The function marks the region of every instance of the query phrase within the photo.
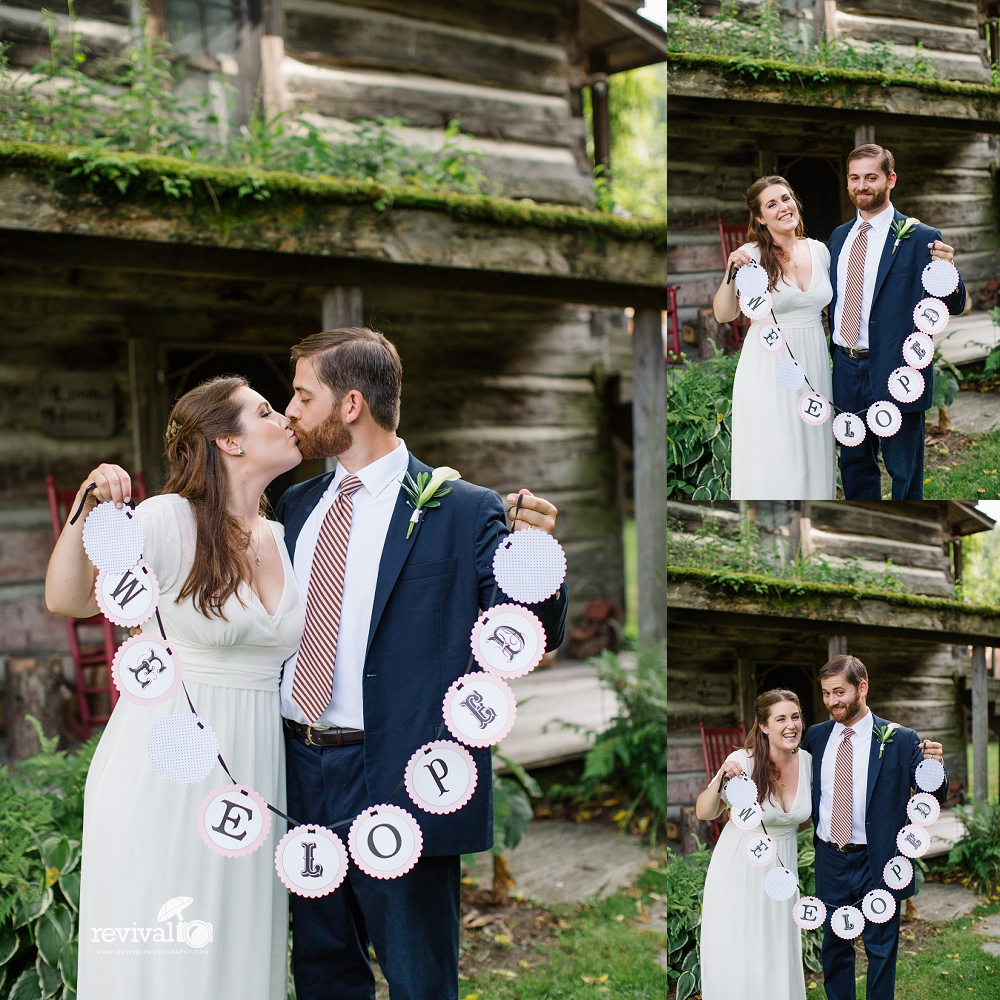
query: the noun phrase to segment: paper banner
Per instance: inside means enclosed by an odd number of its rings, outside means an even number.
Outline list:
[[[939,298],[950,295],[957,289],[960,277],[959,271],[952,262],[939,259],[934,259],[924,267],[921,277],[923,286],[929,295]]]
[[[141,557],[144,545],[144,532],[141,520],[129,507],[116,508],[112,502],[99,503],[87,517],[83,529],[83,542],[88,558],[98,569],[111,574],[121,574],[135,566]]]
[[[831,928],[837,936],[845,940],[853,940],[862,934],[865,924],[865,920],[862,914],[855,906],[841,906],[832,913],[831,920]]]
[[[550,597],[558,590],[566,575],[566,557],[562,548],[554,537],[536,528],[526,528],[510,532],[497,547],[493,561],[494,577],[500,589],[514,601],[526,604],[540,603]]]
[[[825,396],[817,392],[810,392],[800,397],[797,406],[799,416],[805,423],[813,425],[821,425],[829,419],[831,412],[831,405]]]
[[[842,412],[835,417],[832,424],[833,433],[837,441],[843,446],[852,447],[859,445],[864,441],[867,433],[863,419],[852,413]]]
[[[901,367],[894,370],[890,375],[888,381],[888,388],[891,395],[898,401],[904,403],[912,403],[919,399],[924,391],[925,385],[924,378],[918,370],[910,367]]]
[[[443,705],[444,720],[450,732],[461,742],[474,747],[487,747],[499,742],[511,731],[516,715],[516,702],[512,691],[502,679],[486,673],[471,673],[462,676],[452,684],[446,693]]]
[[[915,770],[915,779],[918,786],[922,791],[933,792],[940,788],[944,781],[945,773],[943,765],[937,760],[933,758],[924,758]]]
[[[300,825],[290,829],[278,843],[275,854],[275,867],[280,880],[291,892],[304,897],[315,898],[327,895],[337,889],[344,880],[348,866],[348,854],[342,842],[331,830],[321,826]]]
[[[776,867],[765,874],[763,884],[766,894],[773,899],[781,901],[791,898],[795,893],[798,887],[797,877],[789,870],[783,867]]]
[[[112,677],[117,688],[123,696],[134,703],[150,706],[159,704],[171,698],[181,684],[182,669],[179,657],[168,642],[150,633],[143,633],[127,639],[118,649],[112,662]]]
[[[737,292],[741,297],[767,294],[769,279],[765,268],[754,260],[749,263],[742,266],[736,271],[734,279]]]
[[[180,784],[194,784],[206,778],[215,767],[219,751],[217,735],[209,724],[191,712],[177,712],[163,717],[153,726],[147,741],[147,750],[150,760],[159,775],[169,781]]]
[[[912,824],[903,827],[897,834],[896,842],[900,853],[909,858],[917,858],[925,854],[930,845],[930,833],[924,826]]]
[[[140,559],[137,564],[121,573],[99,572],[95,586],[95,595],[102,613],[115,624],[127,628],[137,627],[154,615],[159,599],[158,583],[151,569]]]
[[[776,851],[775,844],[771,837],[761,834],[749,838],[744,847],[744,852],[747,860],[756,865],[761,866],[767,865],[774,858]]]
[[[929,365],[933,359],[934,344],[930,335],[919,331],[910,334],[905,340],[902,349],[903,359],[910,368],[921,369]]]
[[[870,429],[877,435],[881,437],[892,436],[898,432],[902,423],[902,415],[897,406],[889,401],[882,400],[873,404],[867,411],[867,422]]]
[[[802,930],[814,930],[822,926],[826,919],[826,907],[822,900],[815,896],[801,897],[793,906],[793,920]]]
[[[763,810],[759,803],[754,802],[740,807],[733,807],[730,813],[730,817],[735,826],[743,830],[751,830],[755,829],[760,825],[763,815]]]
[[[861,909],[865,919],[874,923],[887,923],[895,913],[897,906],[895,897],[887,891],[882,889],[875,889],[870,891],[864,896]]]
[[[766,323],[758,329],[758,341],[762,349],[771,353],[775,353],[779,351],[784,347],[785,339],[780,327],[773,323]]]
[[[950,317],[949,311],[943,302],[935,298],[925,298],[916,305],[913,312],[913,320],[918,329],[926,334],[933,335],[941,332],[947,327]]]
[[[883,870],[883,879],[890,888],[897,891],[908,886],[913,877],[913,866],[910,860],[902,856],[896,856],[888,861]]]
[[[941,809],[940,804],[934,796],[926,792],[918,792],[909,799],[907,806],[907,814],[912,823],[928,826],[936,822],[939,818]]]
[[[404,776],[407,793],[417,806],[427,812],[440,815],[452,813],[462,808],[471,798],[476,788],[478,774],[474,758],[463,745],[452,741],[441,740],[424,745],[409,759]]]
[[[199,833],[206,844],[218,854],[233,858],[249,855],[262,845],[270,830],[270,817],[265,800],[255,791],[246,786],[229,784],[209,792],[201,804],[198,816]]]
[[[802,368],[796,360],[790,357],[785,357],[778,360],[775,367],[776,376],[781,384],[787,389],[794,391],[799,390],[805,382],[805,374]]]
[[[473,629],[471,638],[472,650],[476,660],[483,669],[498,676],[509,678],[525,675],[536,667],[544,655],[546,643],[545,633],[541,621],[529,610],[519,605],[501,604],[489,609],[481,615]]]
[[[764,292],[740,297],[739,302],[740,308],[744,315],[753,320],[758,320],[768,316],[772,310],[772,299],[771,292]]]
[[[351,856],[360,869],[372,877],[382,879],[396,878],[406,873],[415,865],[421,854],[423,840],[420,828],[416,820],[406,811],[393,805],[378,805],[368,808],[357,816],[350,829],[348,840]]]
[[[758,801],[758,789],[754,780],[745,774],[728,779],[724,791],[726,798],[733,807],[740,808],[750,805]]]

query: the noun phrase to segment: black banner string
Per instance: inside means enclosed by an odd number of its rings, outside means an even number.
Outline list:
[[[86,503],[87,498],[92,491],[96,489],[96,483],[92,482],[85,488],[78,507],[76,511],[69,520],[69,524],[72,525],[76,523],[82,512]]]

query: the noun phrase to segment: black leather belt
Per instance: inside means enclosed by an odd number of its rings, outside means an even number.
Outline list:
[[[829,846],[842,853],[853,853],[867,850],[867,844],[859,844],[849,843],[841,847],[835,843],[827,841],[823,841]]]
[[[867,358],[870,352],[866,349],[847,348],[839,344],[836,344],[839,350],[851,357],[856,359]]]
[[[284,719],[285,727],[309,746],[318,747],[340,747],[364,743],[364,730],[335,727],[308,725]]]

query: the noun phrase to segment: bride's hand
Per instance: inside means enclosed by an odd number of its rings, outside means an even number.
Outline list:
[[[734,272],[743,266],[752,263],[753,259],[748,252],[740,248],[736,248],[729,256],[728,266],[733,269]]]
[[[94,483],[96,487],[91,494],[98,502],[113,501],[116,507],[121,507],[131,499],[131,482],[129,474],[119,466],[107,463],[103,463],[89,473],[81,488],[81,493],[89,484]]]
[[[736,760],[727,760],[720,769],[719,774],[727,779],[743,775],[744,773],[742,766]]]

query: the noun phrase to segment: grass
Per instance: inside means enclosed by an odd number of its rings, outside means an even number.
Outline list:
[[[926,469],[924,483],[924,498],[929,500],[944,499],[962,499],[966,500],[993,499],[1000,497],[1000,431],[993,431],[971,440],[968,449],[963,451],[954,467],[937,466]]]
[[[988,772],[988,797],[992,797],[997,794],[1000,781],[1000,742],[989,742],[987,748]],[[971,741],[967,747],[968,774],[969,778],[968,785],[968,796],[970,803],[973,795],[973,749]]]

